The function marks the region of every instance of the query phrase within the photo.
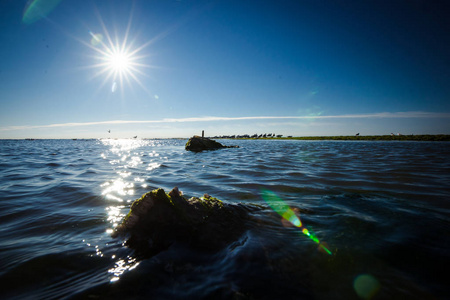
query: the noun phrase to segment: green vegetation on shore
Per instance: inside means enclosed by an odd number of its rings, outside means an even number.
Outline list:
[[[316,136],[294,137],[279,137],[257,138],[249,138],[252,139],[275,140],[348,140],[355,141],[359,140],[368,141],[450,141],[450,135],[441,134],[439,135],[387,135],[355,136]]]

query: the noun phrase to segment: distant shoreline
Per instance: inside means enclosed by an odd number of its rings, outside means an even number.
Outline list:
[[[236,139],[264,140],[336,140],[341,141],[339,140],[359,141],[357,140],[366,141],[450,141],[450,135],[441,134],[437,135],[380,135],[358,136],[316,136],[294,137],[278,137],[244,138],[233,138]],[[228,137],[223,139],[229,139]],[[222,139],[221,137],[217,139]]]
[[[282,137],[232,137],[207,137],[211,139],[222,139],[245,140],[302,140],[309,141],[307,140],[351,141],[450,141],[450,134],[438,134],[436,135],[428,134],[426,135],[388,135],[348,136],[304,136],[296,137],[292,136]],[[30,141],[39,140],[74,140],[83,141],[109,139],[125,139],[123,138],[72,138],[74,139],[66,138],[61,139],[59,138],[51,139],[45,138],[15,138],[11,139],[0,139],[1,140],[26,140]],[[188,138],[177,137],[179,138],[142,138],[145,140],[164,140],[168,139],[177,140],[187,140]]]

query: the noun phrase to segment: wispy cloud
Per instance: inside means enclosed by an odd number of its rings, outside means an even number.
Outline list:
[[[74,127],[87,126],[110,125],[133,124],[149,124],[172,123],[197,122],[233,121],[258,120],[303,120],[312,119],[316,120],[323,119],[346,119],[369,118],[441,118],[450,118],[450,113],[445,113],[419,112],[387,112],[363,114],[328,115],[323,115],[315,116],[311,115],[299,116],[258,116],[236,117],[223,117],[209,116],[186,118],[169,118],[158,120],[117,120],[93,122],[73,123],[65,123],[41,125],[8,126],[0,128],[0,131],[25,130],[41,128],[53,128]]]
[[[322,119],[339,119],[362,118],[450,118],[450,113],[444,113],[422,112],[418,111],[416,112],[383,112],[379,113],[361,114],[338,115],[332,116],[318,116],[313,118]]]

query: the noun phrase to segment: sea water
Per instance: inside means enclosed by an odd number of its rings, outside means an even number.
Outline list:
[[[447,274],[450,258],[450,144],[446,142],[297,141],[293,140],[220,140],[224,144],[240,147],[195,153],[184,150],[185,140],[0,140],[0,282],[2,299],[141,299],[282,299],[444,299],[449,297]],[[148,191],[162,187],[167,193],[176,185],[186,197],[210,195],[229,203],[258,204],[261,209],[256,216],[260,222],[252,226],[232,244],[214,253],[207,253],[176,244],[150,258],[141,258],[124,245],[124,239],[111,237],[111,232],[128,212],[132,201]],[[276,205],[265,202],[264,193],[268,193],[299,216],[302,227],[295,226],[276,212]]]

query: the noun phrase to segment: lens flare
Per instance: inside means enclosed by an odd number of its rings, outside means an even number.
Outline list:
[[[25,8],[22,20],[24,24],[31,24],[37,21],[42,18],[45,18],[50,12],[56,8],[56,6],[63,0],[29,0]]]
[[[378,291],[380,288],[380,284],[378,280],[376,278],[369,274],[363,274],[356,277],[353,285],[356,293],[360,297],[364,299],[372,299]]]
[[[293,225],[297,227],[301,227],[303,225],[302,224],[299,218],[292,209],[273,192],[268,190],[262,190],[262,196],[265,202],[276,212],[286,220],[293,224]]]
[[[319,245],[319,249],[325,251],[327,254],[332,255],[332,253],[325,245],[325,243],[321,243],[319,239],[305,227],[302,228],[302,223],[299,217],[293,209],[292,209],[281,199],[273,192],[265,189],[261,189],[261,195],[264,201],[276,212],[282,217],[282,221],[287,221],[296,227],[301,228],[301,232],[312,240]]]
[[[90,40],[92,46],[97,46],[102,44],[103,40],[103,35],[98,33],[96,34],[95,34],[91,32],[90,33],[91,37],[92,35],[91,42]]]

